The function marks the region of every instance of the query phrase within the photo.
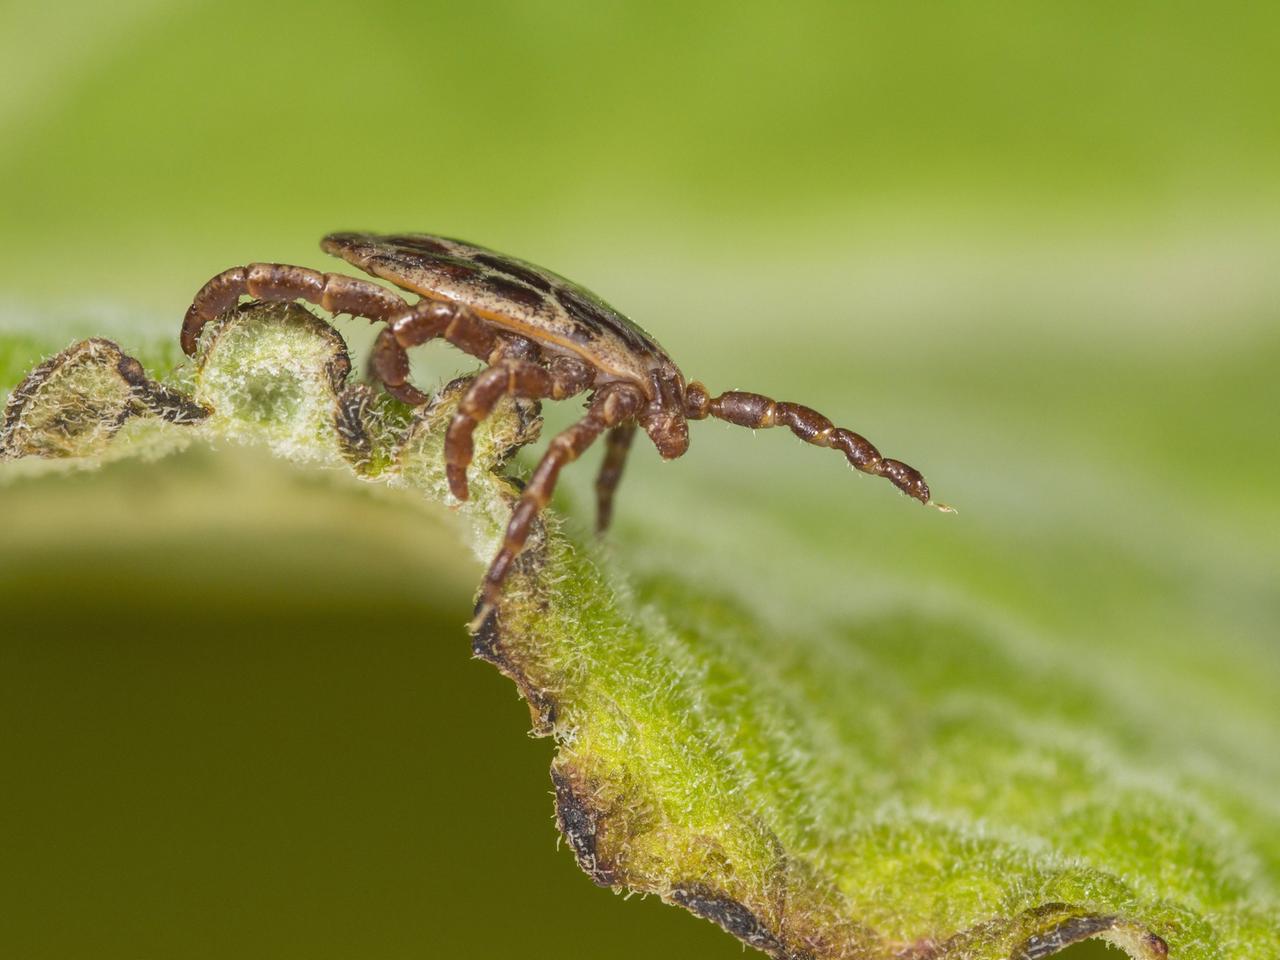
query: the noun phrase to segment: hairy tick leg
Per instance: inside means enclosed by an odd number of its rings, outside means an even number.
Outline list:
[[[194,355],[200,334],[205,325],[235,305],[243,295],[273,302],[289,302],[302,298],[334,314],[347,313],[376,321],[391,322],[411,309],[402,297],[372,282],[339,274],[323,273],[303,267],[280,264],[256,263],[226,270],[212,278],[197,293],[184,318],[180,340],[182,348],[188,355]]]
[[[604,533],[611,524],[614,497],[625,467],[626,459],[637,428],[636,423],[627,423],[610,430],[606,442],[606,452],[595,484],[597,499],[597,533]]]
[[[527,360],[503,359],[477,375],[461,401],[449,425],[445,440],[446,473],[451,492],[460,500],[468,499],[466,472],[473,458],[473,434],[478,424],[488,417],[499,400],[505,396],[521,399],[563,399],[580,393],[589,386],[593,378],[593,372],[585,363],[566,357],[554,358],[546,367]]]
[[[549,501],[563,466],[578,458],[603,432],[631,420],[644,402],[644,396],[634,385],[614,381],[601,388],[596,394],[583,418],[553,438],[548,449],[538,464],[514,509],[502,544],[490,565],[482,585],[481,599],[476,616],[472,622],[474,628],[483,623],[495,607],[503,585],[516,558],[524,547],[536,518]]]

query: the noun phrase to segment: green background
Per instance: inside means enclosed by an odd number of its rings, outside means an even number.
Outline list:
[[[119,336],[127,347],[169,339],[194,289],[220,268],[259,258],[324,266],[315,241],[331,229],[422,230],[462,236],[548,265],[591,286],[658,336],[693,378],[808,402],[922,469],[958,518],[920,512],[791,439],[699,424],[688,459],[666,467],[640,448],[623,489],[614,554],[654,564],[759,549],[747,530],[849,545],[850,589],[875,605],[931,610],[960,598],[987,618],[1062,639],[1101,666],[1140,664],[1169,717],[1261,783],[1275,782],[1277,713],[1280,538],[1275,370],[1280,367],[1280,115],[1275,108],[1280,13],[1262,4],[398,4],[283,3],[0,6],[0,327],[6,388],[38,354],[88,332]],[[100,478],[0,487],[5,538],[0,651],[0,951],[18,956],[740,956],[738,944],[683,912],[595,891],[554,841],[545,742],[524,740],[527,716],[508,682],[468,657],[462,628],[480,566],[442,533],[400,523],[393,508],[252,459],[231,467],[186,458],[160,468],[114,467]],[[591,468],[569,474],[563,505],[586,528]],[[446,350],[420,363],[423,382],[465,367]]]

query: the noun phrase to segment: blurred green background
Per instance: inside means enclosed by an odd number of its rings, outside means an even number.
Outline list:
[[[1149,670],[1148,696],[1198,734],[1212,716],[1222,755],[1272,784],[1280,758],[1251,731],[1277,727],[1280,544],[1275,370],[1280,368],[1280,58],[1280,10],[1264,4],[838,3],[169,3],[123,0],[114,4],[0,5],[0,323],[7,387],[37,353],[91,332],[119,336],[127,347],[171,338],[193,291],[217,270],[257,258],[326,266],[315,245],[331,229],[420,230],[460,236],[545,264],[592,287],[655,333],[693,378],[807,402],[924,470],[957,519],[918,512],[793,440],[700,425],[689,458],[667,468],[640,450],[623,488],[615,553],[662,565],[719,542],[751,554],[753,529],[776,527],[849,552],[850,589],[872,606],[957,604],[1079,646],[1081,656]],[[527,717],[507,681],[468,658],[462,629],[479,567],[428,520],[406,529],[386,504],[249,459],[218,468],[196,456],[154,470],[118,466],[99,478],[0,488],[4,532],[0,677],[4,785],[0,797],[0,953],[26,957],[740,956],[736,942],[681,912],[596,891],[554,844],[545,742],[524,741]],[[569,475],[565,507],[586,521],[591,469]],[[420,363],[423,382],[464,367],[440,349]]]

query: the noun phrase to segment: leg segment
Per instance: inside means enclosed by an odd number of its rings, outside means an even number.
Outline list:
[[[444,447],[447,476],[451,492],[460,500],[468,499],[466,472],[473,455],[473,433],[479,423],[488,417],[499,400],[505,396],[528,399],[563,399],[580,393],[590,386],[594,378],[594,371],[583,362],[567,357],[556,357],[545,367],[527,360],[503,359],[476,376],[460,402],[448,428]]]
[[[224,271],[207,282],[197,294],[184,319],[180,337],[182,349],[189,355],[194,355],[200,333],[206,324],[236,304],[243,294],[269,301],[289,301],[304,299],[334,314],[345,313],[390,322],[409,310],[408,304],[400,296],[374,283],[338,274],[327,274],[301,267],[277,264],[256,263]]]
[[[613,511],[613,498],[624,468],[627,455],[637,428],[635,423],[628,423],[612,428],[607,438],[606,453],[596,481],[597,505],[597,533],[604,533],[610,525]]]
[[[181,335],[182,349],[193,356],[203,326],[235,305],[243,295],[270,301],[308,300],[332,314],[346,313],[389,324],[376,340],[370,363],[375,373],[392,395],[416,407],[429,398],[407,382],[409,370],[406,348],[441,336],[471,355],[487,360],[499,342],[495,334],[462,305],[447,301],[421,300],[411,307],[401,296],[371,281],[289,265],[257,263],[224,271],[207,282],[197,294],[184,319]]]
[[[811,408],[788,402],[779,402],[758,394],[733,391],[711,398],[701,383],[689,383],[686,392],[686,414],[691,419],[703,419],[709,416],[752,429],[785,426],[807,443],[840,450],[852,465],[860,471],[887,479],[909,496],[923,503],[950,512],[949,508],[931,501],[929,487],[919,472],[903,462],[885,457],[865,438],[849,430],[835,427],[827,418]]]
[[[475,623],[482,623],[495,604],[513,563],[523,548],[538,514],[550,499],[560,472],[564,465],[578,458],[604,431],[631,420],[644,402],[644,397],[636,387],[624,383],[611,383],[600,389],[592,401],[585,417],[556,436],[534,471],[512,514],[503,543],[491,564],[483,582],[479,609]]]
[[[422,300],[410,307],[405,305],[404,310],[376,338],[370,359],[370,366],[374,375],[393,396],[412,406],[422,405],[430,398],[408,383],[409,367],[407,349],[439,337],[444,338],[467,353],[481,359],[490,360],[501,342],[496,334],[463,305],[450,301]]]

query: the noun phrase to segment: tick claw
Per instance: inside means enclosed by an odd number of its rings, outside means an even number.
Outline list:
[[[929,500],[925,505],[935,509],[942,513],[949,514],[956,514],[959,512],[956,509],[946,504],[931,500]]]
[[[465,476],[465,472],[456,470],[451,463],[446,470],[448,483],[451,493],[457,500],[466,502],[469,498],[469,487]]]
[[[496,607],[491,603],[483,600],[478,606],[475,614],[468,624],[467,628],[470,634],[474,636],[480,633],[491,616],[496,615]]]

